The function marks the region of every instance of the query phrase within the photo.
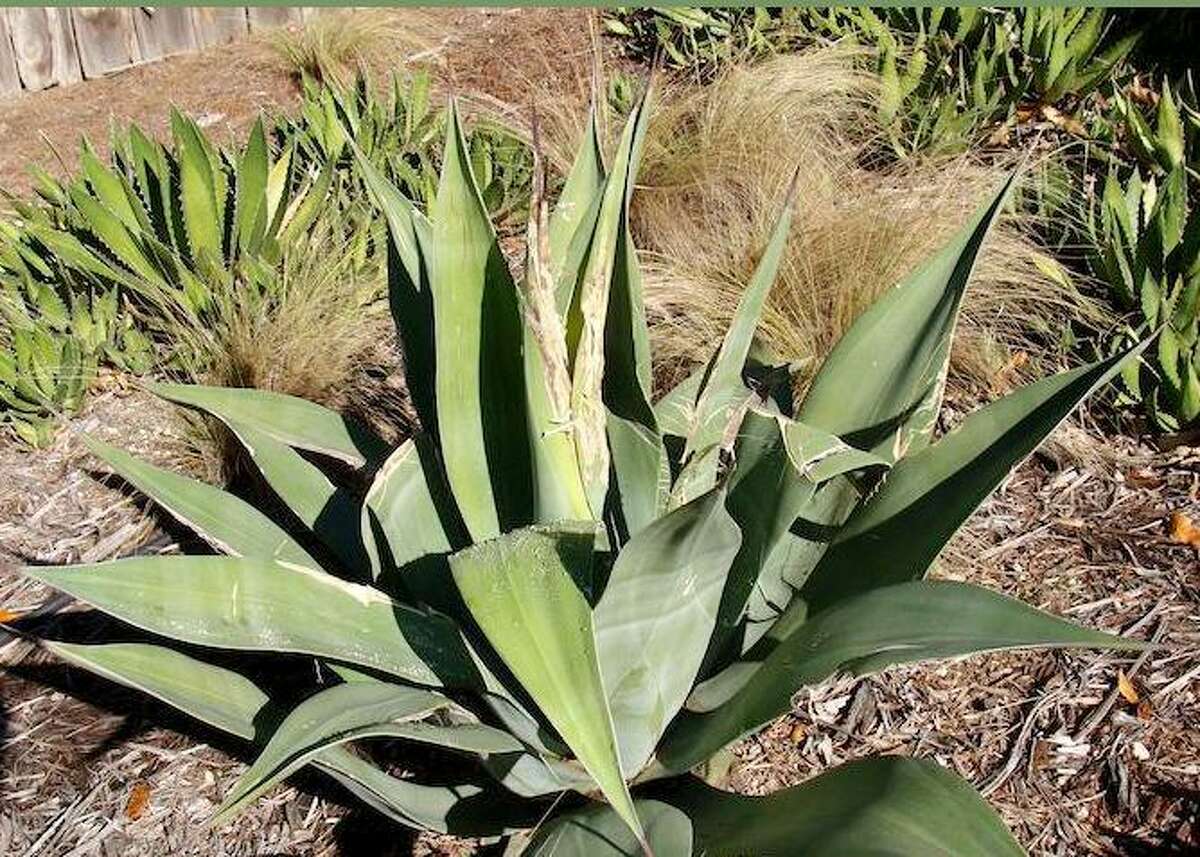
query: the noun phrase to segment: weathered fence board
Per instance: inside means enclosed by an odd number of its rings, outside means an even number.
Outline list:
[[[244,37],[248,31],[247,10],[243,7],[192,7],[193,27],[198,43],[207,46],[232,42]]]
[[[249,23],[252,31],[277,27],[299,22],[303,20],[303,13],[301,7],[277,6],[248,6]]]
[[[309,7],[268,6],[228,7],[133,6],[123,7],[0,7],[0,95],[24,91],[33,91],[95,77],[138,63],[242,39],[249,33],[306,21],[317,11]]]
[[[169,6],[138,7],[133,10],[133,19],[141,60],[151,60],[177,53],[194,50],[199,47],[193,31],[191,10],[187,7]]]
[[[0,16],[0,94],[4,94],[21,91],[21,84],[6,16]]]
[[[22,86],[28,90],[39,90],[58,84],[81,80],[82,74],[68,10],[56,8],[26,7],[10,7],[6,11],[16,62]]]
[[[98,77],[111,70],[132,64],[139,59],[131,9],[127,7],[78,7],[70,10],[84,77]]]

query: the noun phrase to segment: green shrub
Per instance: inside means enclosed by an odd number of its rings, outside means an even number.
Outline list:
[[[644,102],[634,112],[606,169],[594,134],[578,155],[552,216],[535,180],[524,281],[514,284],[489,222],[456,113],[450,110],[439,186],[427,218],[364,158],[360,168],[389,226],[392,307],[405,351],[405,377],[423,430],[393,451],[345,417],[300,399],[249,390],[163,384],[160,395],[222,419],[290,510],[290,530],[221,490],[154,468],[97,442],[92,448],[121,475],[207,539],[226,556],[145,557],[92,566],[26,569],[28,574],[154,636],[138,642],[46,644],[67,659],[145,692],[257,745],[259,757],[228,795],[216,818],[223,822],[301,765],[313,764],[381,813],[411,827],[512,839],[513,854],[862,854],[885,840],[892,854],[1018,855],[1021,849],[971,788],[933,763],[887,758],[864,760],[765,798],[726,795],[689,774],[731,742],[787,711],[794,690],[838,672],[866,673],[898,663],[1022,645],[1136,648],[1138,643],[1084,629],[970,584],[924,580],[938,553],[972,511],[1086,394],[1118,371],[1124,355],[1034,382],[969,417],[951,434],[934,439],[951,338],[974,258],[1006,189],[921,268],[862,314],[830,355],[797,408],[790,399],[788,369],[756,361],[752,338],[789,230],[791,195],[710,364],[653,404],[640,272],[628,230],[628,207],[648,116]],[[414,741],[456,752],[477,763],[444,770],[435,784],[397,777],[341,745],[369,739]],[[314,460],[358,469],[345,483],[330,481]],[[265,691],[242,672],[252,661],[215,655],[217,649],[252,654]]]

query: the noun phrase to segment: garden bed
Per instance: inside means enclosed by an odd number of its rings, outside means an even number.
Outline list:
[[[1200,596],[1200,543],[1180,543],[1182,521],[1200,521],[1200,456],[1185,447],[1166,453],[1117,437],[1102,438],[1086,419],[1068,426],[1073,454],[1037,455],[1018,469],[953,542],[937,574],[975,582],[1087,625],[1159,643],[1142,657],[1081,652],[1004,653],[947,663],[899,668],[867,679],[831,681],[796,695],[791,714],[734,748],[727,784],[746,794],[764,793],[808,779],[832,765],[867,754],[898,753],[934,759],[965,777],[995,805],[1023,845],[1034,855],[1186,854],[1200,847]],[[0,636],[0,854],[48,855],[387,855],[476,853],[474,843],[414,833],[381,820],[314,773],[294,777],[222,830],[204,824],[248,762],[247,748],[147,700],[45,656],[24,638]],[[122,374],[110,374],[49,448],[35,451],[5,440],[0,452],[0,610],[44,630],[81,619],[68,600],[19,577],[20,565],[96,561],[142,552],[173,552],[187,536],[117,482],[82,447],[86,432],[164,466],[187,469],[190,454],[184,428],[169,408]],[[23,164],[48,161],[36,130],[66,153],[83,132],[99,143],[112,115],[162,131],[169,101],[201,120],[242,136],[261,107],[294,107],[297,87],[260,43],[247,41],[0,105],[0,134],[6,141],[0,184],[21,190]],[[544,68],[512,62],[522,44],[542,45],[528,56],[585,55],[592,48],[586,13],[541,11],[436,11],[424,23],[444,31],[421,61],[433,66],[443,87],[512,104],[525,103]],[[61,613],[38,615],[48,605]]]

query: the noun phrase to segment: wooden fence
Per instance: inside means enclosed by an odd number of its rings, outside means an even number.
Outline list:
[[[23,91],[34,91],[96,77],[137,63],[240,39],[250,32],[304,20],[312,10],[285,6],[213,7],[142,6],[138,7],[10,7],[0,9],[0,96]]]

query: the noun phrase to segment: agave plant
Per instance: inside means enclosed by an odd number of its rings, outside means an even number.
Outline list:
[[[283,246],[308,231],[327,199],[334,174],[332,165],[320,171],[300,164],[288,147],[273,156],[260,118],[240,152],[224,152],[210,140],[196,122],[176,111],[171,112],[172,146],[164,146],[133,125],[112,135],[112,163],[105,163],[85,140],[80,156],[80,175],[64,182],[39,172],[35,188],[41,202],[13,201],[21,259],[43,278],[56,283],[69,276],[77,289],[120,290],[125,300],[138,306],[141,323],[167,341],[186,329],[204,329],[223,297],[249,287],[279,260]]]
[[[942,251],[858,318],[794,408],[787,369],[758,358],[753,331],[789,233],[790,198],[712,362],[655,402],[638,261],[628,230],[628,209],[647,117],[645,100],[631,114],[610,163],[604,164],[593,124],[551,216],[537,168],[523,283],[514,283],[482,202],[454,105],[450,105],[440,184],[427,218],[363,158],[362,173],[389,227],[391,293],[409,389],[423,429],[394,450],[337,414],[299,399],[253,390],[159,384],[158,394],[224,420],[292,514],[283,524],[217,488],[151,466],[98,442],[91,447],[119,474],[205,538],[221,555],[132,558],[91,566],[27,569],[34,577],[148,634],[132,642],[45,644],[67,660],[144,692],[254,744],[258,754],[215,816],[223,822],[296,769],[312,764],[391,819],[413,827],[507,840],[508,854],[560,855],[1020,854],[1013,837],[968,785],[934,763],[889,757],[858,761],[766,798],[728,794],[697,775],[730,744],[789,710],[792,693],[837,673],[865,674],[899,663],[1022,646],[1138,647],[1136,642],[1083,628],[968,583],[924,579],[943,546],[982,500],[1086,394],[1118,371],[1123,355],[1035,382],[969,416],[953,431],[934,439],[951,338],[973,263],[1005,188]],[[460,754],[430,782],[393,776],[367,752],[371,740],[414,741]],[[327,460],[358,473],[336,483],[317,464]]]

